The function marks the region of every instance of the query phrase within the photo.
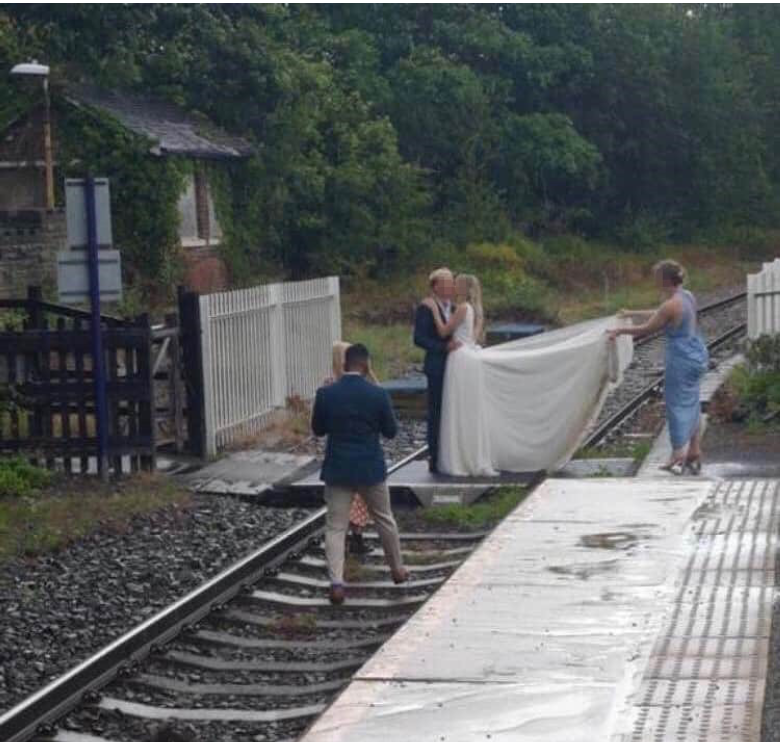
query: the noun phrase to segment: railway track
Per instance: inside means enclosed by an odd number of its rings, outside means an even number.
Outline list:
[[[403,548],[413,579],[400,587],[391,583],[378,544],[355,570],[345,604],[336,610],[326,599],[325,560],[321,544],[327,510],[323,508],[74,668],[0,717],[0,741],[53,740],[60,742],[138,742],[151,738],[150,729],[168,719],[175,726],[199,725],[194,739],[218,742],[234,740],[286,740],[296,736],[350,679],[352,673],[439,586],[485,536],[481,533],[402,533]],[[423,447],[390,467],[392,472],[427,452]]]
[[[662,390],[665,338],[661,333],[636,341],[634,347],[634,359],[625,376],[623,382],[608,399],[597,421],[584,442],[584,447],[599,447],[612,435],[616,436],[646,404],[658,396]],[[723,353],[725,348],[744,333],[746,326],[746,292],[741,292],[699,308],[699,325],[712,356]]]
[[[403,533],[403,549],[414,579],[399,587],[390,581],[378,545],[360,565],[355,565],[345,605],[334,609],[326,599],[325,560],[321,544],[326,512],[323,508],[122,637],[0,717],[0,742],[137,742],[153,738],[150,731],[166,722],[193,740],[279,742],[295,739],[350,679],[354,671],[425,601],[482,540],[484,533]],[[662,337],[637,343],[635,370],[618,389],[586,444],[595,445],[624,423],[659,390],[662,374],[651,380],[645,369],[662,357]],[[704,307],[700,312],[701,325],[712,348],[720,347],[744,329],[744,293]],[[391,473],[427,453],[424,446],[390,467]]]

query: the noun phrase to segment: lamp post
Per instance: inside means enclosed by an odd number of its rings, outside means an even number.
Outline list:
[[[18,64],[11,69],[11,75],[20,75],[42,78],[44,97],[44,149],[45,165],[46,209],[51,210],[55,207],[54,193],[54,184],[51,127],[51,117],[48,78],[50,70],[49,66],[40,64],[35,59],[31,62]]]

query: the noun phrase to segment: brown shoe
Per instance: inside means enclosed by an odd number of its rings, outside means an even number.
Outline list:
[[[392,579],[395,584],[401,584],[407,582],[410,578],[410,573],[404,567],[398,570],[392,570]]]
[[[344,602],[345,598],[345,588],[341,585],[333,585],[330,587],[329,598],[330,602],[334,605],[340,605]]]

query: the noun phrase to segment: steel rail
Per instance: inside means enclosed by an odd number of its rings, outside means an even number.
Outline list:
[[[54,722],[80,703],[85,696],[108,683],[123,669],[141,661],[156,647],[172,639],[185,627],[194,623],[215,608],[221,606],[234,597],[244,588],[257,582],[268,570],[273,569],[297,552],[309,541],[321,535],[326,523],[326,508],[322,507],[302,522],[279,535],[172,604],[120,637],[0,716],[0,742],[24,742],[39,733],[41,727]],[[390,474],[427,453],[425,445],[388,468]]]
[[[714,301],[701,307],[697,308],[697,315],[702,315],[716,310],[745,299],[747,296],[747,291],[742,291],[728,297]],[[662,333],[658,332],[642,338],[634,342],[635,347],[640,347],[660,338]]]
[[[657,393],[663,383],[664,374],[660,373],[653,382],[608,419],[588,436],[583,443],[581,447],[591,447],[600,444],[608,435],[614,429],[638,409],[649,399]],[[746,322],[734,326],[727,331],[707,343],[708,350],[713,350],[746,330]]]
[[[123,669],[141,661],[156,647],[172,639],[187,626],[194,623],[215,608],[219,608],[246,587],[256,582],[269,570],[274,568],[299,551],[305,542],[320,536],[325,526],[326,510],[324,506],[303,521],[276,537],[91,656],[74,668],[34,693],[0,716],[0,742],[25,742],[41,731],[41,727],[54,722],[80,703],[88,695],[108,683]],[[657,390],[663,377],[652,384],[590,436],[584,445],[595,445]],[[428,446],[424,446],[389,467],[389,474],[426,455]],[[743,292],[707,305],[699,310],[700,314],[725,306],[743,298],[747,295]],[[744,322],[711,342],[708,347],[713,348],[745,329]],[[642,342],[654,340],[654,335]]]

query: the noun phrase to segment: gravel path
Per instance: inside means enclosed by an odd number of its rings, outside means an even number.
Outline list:
[[[265,508],[231,498],[194,496],[189,505],[134,518],[125,532],[97,532],[55,554],[35,559],[13,561],[0,568],[0,607],[3,617],[0,627],[0,711],[6,709],[170,603],[304,517],[308,511]]]

